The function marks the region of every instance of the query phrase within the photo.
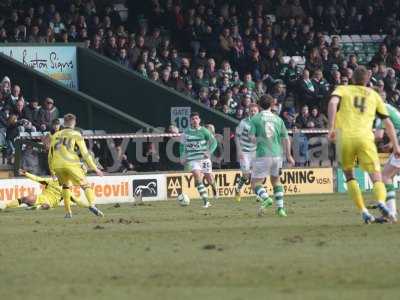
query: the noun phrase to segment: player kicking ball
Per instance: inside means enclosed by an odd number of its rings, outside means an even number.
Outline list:
[[[26,205],[32,209],[38,209],[49,210],[47,209],[58,207],[62,199],[62,188],[59,184],[57,179],[40,177],[32,174],[23,170],[19,170],[19,174],[26,177],[31,180],[39,183],[43,185],[44,187],[43,191],[37,196],[33,195],[22,197],[21,198],[8,201],[4,201],[0,202],[0,210],[4,210],[10,208],[18,208],[22,203]],[[78,199],[74,197],[71,197],[72,202],[76,203],[79,207],[88,207]]]
[[[235,188],[235,199],[240,202],[241,198],[240,193],[243,186],[250,178],[251,172],[251,161],[255,158],[256,152],[256,144],[251,140],[250,133],[251,125],[250,121],[253,116],[259,113],[259,106],[256,104],[251,104],[249,108],[249,116],[241,121],[236,129],[236,133],[235,140],[240,167],[242,174]]]
[[[52,175],[57,177],[60,185],[62,185],[62,196],[64,200],[64,205],[66,214],[64,218],[72,218],[72,213],[70,205],[71,197],[71,188],[74,186],[80,186],[84,191],[87,200],[89,204],[89,211],[102,218],[105,215],[94,205],[95,197],[93,190],[87,180],[82,165],[80,156],[89,168],[96,172],[97,176],[103,176],[103,172],[98,169],[92,157],[89,153],[82,136],[79,132],[75,130],[76,122],[76,116],[72,114],[68,114],[64,116],[64,129],[55,132],[51,137],[48,160],[50,170]]]
[[[180,152],[181,162],[185,167],[189,171],[193,174],[196,186],[200,196],[203,201],[203,207],[207,208],[211,206],[208,197],[208,192],[203,183],[203,177],[205,177],[207,181],[211,186],[215,197],[217,193],[215,183],[212,174],[212,163],[210,157],[217,147],[217,141],[207,128],[200,126],[201,120],[199,114],[195,112],[190,115],[190,127],[185,130],[181,137]]]
[[[394,221],[397,221],[396,196],[396,191],[395,187],[393,183],[393,177],[400,172],[400,159],[392,154],[389,158],[384,167],[382,173],[382,179],[385,185],[387,193],[386,200],[386,205],[389,211],[394,217]],[[386,102],[386,107],[388,111],[390,120],[392,122],[397,134],[397,138],[400,134],[400,112],[394,107]],[[385,126],[381,119],[377,120],[375,135],[376,140],[383,140]],[[390,143],[386,145],[385,144],[384,148],[389,149],[393,146]]]
[[[291,146],[287,130],[282,119],[271,111],[274,100],[270,95],[265,95],[260,98],[261,111],[251,118],[250,138],[256,145],[256,158],[252,160],[251,173],[251,185],[254,192],[261,200],[260,206],[257,215],[262,216],[267,208],[273,204],[273,200],[268,194],[263,185],[264,180],[269,176],[272,184],[276,207],[276,212],[278,216],[283,217],[287,216],[284,206],[284,191],[280,181],[280,175],[283,159],[283,150],[284,150],[288,164],[293,165],[294,160],[291,154]]]
[[[377,206],[384,218],[391,222],[395,220],[395,216],[390,212],[385,203],[386,197],[386,190],[382,178],[379,159],[376,146],[374,142],[373,123],[376,116],[382,119],[387,134],[393,146],[393,153],[396,157],[400,154],[400,150],[397,139],[394,127],[390,120],[388,112],[384,102],[377,92],[370,88],[366,87],[370,78],[368,71],[365,67],[357,67],[353,74],[353,79],[354,85],[342,86],[338,86],[332,93],[328,107],[329,129],[328,138],[336,143],[338,158],[346,178],[348,191],[350,197],[354,202],[361,213],[363,221],[367,224],[371,223],[375,221],[375,217],[371,215],[365,205],[363,197],[358,183],[355,178],[354,169],[356,160],[364,171],[368,172],[373,183],[373,192],[374,198],[377,202]]]

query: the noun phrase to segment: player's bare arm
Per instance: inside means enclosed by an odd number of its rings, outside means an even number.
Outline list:
[[[285,148],[286,157],[287,161],[290,166],[294,166],[295,165],[295,161],[291,153],[291,142],[289,138],[284,138],[283,140],[284,150]]]
[[[398,157],[400,156],[400,146],[399,146],[397,137],[395,129],[393,125],[393,124],[389,118],[384,118],[383,121],[385,127],[385,131],[389,138],[391,143],[393,146],[393,154]]]
[[[336,137],[335,128],[335,123],[336,115],[340,99],[338,96],[332,96],[328,105],[328,128],[329,130],[328,135],[328,139],[331,141],[335,141]]]

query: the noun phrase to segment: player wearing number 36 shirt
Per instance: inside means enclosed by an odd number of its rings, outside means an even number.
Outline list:
[[[364,222],[368,224],[376,220],[366,209],[359,185],[354,176],[354,169],[356,161],[364,171],[368,172],[373,182],[373,193],[379,209],[384,217],[393,221],[394,216],[389,212],[385,204],[386,190],[382,180],[380,169],[380,163],[376,147],[374,141],[374,135],[372,129],[374,120],[376,116],[382,119],[385,125],[386,131],[394,147],[394,152],[397,156],[400,152],[395,130],[392,123],[388,117],[388,111],[382,99],[377,92],[370,88],[366,87],[370,76],[366,67],[357,67],[353,74],[353,85],[337,87],[332,93],[328,108],[329,122],[329,138],[336,143],[338,158],[344,173],[346,177],[348,192],[350,196],[360,210]]]
[[[92,157],[88,151],[83,138],[81,134],[74,129],[76,124],[76,117],[71,114],[64,115],[64,129],[58,131],[51,136],[48,160],[51,175],[57,177],[59,183],[62,187],[62,196],[64,200],[64,204],[66,213],[66,218],[71,218],[72,214],[70,206],[71,196],[71,186],[79,186],[83,189],[89,204],[89,210],[97,216],[103,216],[103,213],[98,209],[94,205],[95,196],[93,190],[88,182],[84,171],[82,167],[81,158],[87,164],[89,168],[96,172],[99,176],[103,175],[102,171],[98,169]]]
[[[190,120],[191,126],[183,132],[181,139],[180,151],[181,161],[185,166],[186,169],[192,173],[195,179],[195,183],[198,191],[204,203],[204,208],[208,208],[211,204],[208,200],[208,193],[206,188],[203,183],[203,177],[206,177],[207,182],[211,185],[215,197],[216,195],[216,187],[212,175],[212,167],[211,156],[217,147],[217,141],[211,132],[206,128],[200,125],[201,120],[198,113],[195,112],[191,114]]]

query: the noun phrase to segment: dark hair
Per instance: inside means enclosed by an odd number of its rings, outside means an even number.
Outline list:
[[[261,108],[265,110],[270,108],[272,105],[274,101],[273,97],[269,95],[265,94],[260,97],[259,103],[261,107]]]
[[[197,112],[192,112],[190,116],[190,118],[192,118],[196,116],[200,117],[200,114]]]

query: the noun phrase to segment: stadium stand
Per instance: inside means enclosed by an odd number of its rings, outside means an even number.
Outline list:
[[[301,91],[303,79],[310,88],[311,104],[324,112],[323,89],[331,90],[342,79],[346,81],[357,64],[369,64],[373,70],[373,63],[380,63],[381,56],[376,55],[383,41],[389,47],[388,52],[389,63],[385,61],[387,67],[394,67],[399,58],[395,53],[399,42],[397,9],[399,1],[379,1],[375,3],[347,1],[326,2],[322,1],[248,1],[244,3],[236,1],[167,1],[156,0],[142,4],[128,0],[125,7],[122,1],[110,1],[105,4],[101,1],[21,1],[25,9],[21,11],[21,3],[14,4],[19,10],[3,7],[3,17],[0,21],[2,42],[38,41],[43,42],[82,42],[88,47],[138,72],[144,76],[186,94],[211,107],[238,118],[246,117],[247,103],[245,99],[248,94],[252,101],[256,101],[260,93],[271,92],[278,83],[283,85],[283,95],[279,98],[280,110],[297,114],[304,103]],[[323,72],[323,84],[313,75],[318,68]],[[302,68],[310,69],[310,80],[303,78]]]
[[[325,128],[326,97],[337,84],[350,84],[353,70],[360,64],[367,65],[371,72],[371,84],[377,88],[385,100],[399,108],[400,92],[397,87],[400,73],[400,28],[399,15],[400,1],[327,1],[222,1],[207,0],[183,1],[165,1],[161,0],[143,1],[31,1],[27,0],[7,3],[0,6],[0,43],[33,42],[47,43],[60,42],[78,42],[95,52],[105,56],[136,72],[146,79],[155,81],[239,120],[247,115],[249,104],[257,101],[262,94],[269,93],[276,99],[276,110],[284,119],[288,127],[298,129]],[[5,122],[2,130],[8,129]]]

